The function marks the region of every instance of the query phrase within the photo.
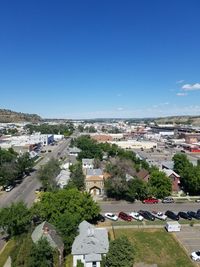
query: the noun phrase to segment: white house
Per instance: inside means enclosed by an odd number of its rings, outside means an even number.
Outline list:
[[[71,148],[69,148],[69,155],[71,156],[75,156],[76,158],[81,151],[79,148],[75,147]]]
[[[70,171],[68,170],[61,170],[60,174],[56,177],[56,182],[59,187],[62,188],[68,184],[70,177]]]
[[[93,169],[94,167],[94,159],[82,159],[82,168],[85,169]]]
[[[72,246],[73,263],[73,267],[77,267],[77,261],[80,260],[84,265],[84,267],[100,267],[100,263],[102,259],[103,254],[104,256],[108,252],[109,246],[108,233],[106,229],[104,228],[96,228],[92,225],[85,221],[84,221],[80,223],[79,228],[79,234],[75,239]]]

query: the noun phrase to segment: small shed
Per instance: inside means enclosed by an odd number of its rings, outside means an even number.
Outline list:
[[[168,223],[167,221],[165,227],[168,232],[179,232],[181,229],[181,225],[176,221],[169,221]]]

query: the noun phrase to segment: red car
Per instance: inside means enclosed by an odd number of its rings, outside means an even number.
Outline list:
[[[123,212],[120,212],[118,216],[120,218],[123,220],[128,221],[132,221],[132,216],[129,215]]]
[[[144,199],[143,202],[145,204],[155,204],[159,202],[158,199],[154,198],[147,198],[149,199]]]

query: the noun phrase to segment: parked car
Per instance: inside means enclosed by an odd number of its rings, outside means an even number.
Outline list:
[[[186,219],[190,220],[193,218],[185,212],[180,212],[179,211],[178,216],[184,219]]]
[[[118,216],[112,213],[105,213],[105,217],[111,220],[116,221],[118,220]]]
[[[144,199],[143,202],[145,204],[155,204],[159,202],[158,199],[154,198],[146,198],[148,199]]]
[[[142,215],[141,215],[137,212],[132,212],[128,214],[134,219],[139,220],[137,221],[142,221],[144,219]]]
[[[179,216],[173,212],[169,210],[165,212],[165,215],[171,219],[174,220],[179,220]]]
[[[196,218],[194,219],[200,220],[200,214],[197,213],[193,211],[188,211],[187,214],[193,218]]]
[[[167,217],[164,213],[160,212],[153,211],[152,214],[155,218],[162,220],[166,220],[167,218]]]
[[[196,199],[195,202],[200,203],[200,199]]]
[[[129,215],[123,212],[120,212],[118,216],[118,218],[119,218],[126,221],[132,221],[132,217]]]
[[[197,214],[200,214],[200,209],[198,209],[197,212]]]
[[[165,197],[162,201],[162,203],[174,203],[174,199],[171,197]]]
[[[155,216],[154,216],[148,211],[146,211],[140,210],[139,213],[141,216],[144,216],[142,217],[148,220],[154,221],[155,220]]]
[[[9,185],[5,187],[5,191],[8,192],[9,192],[15,187],[13,185]]]
[[[196,261],[200,261],[200,251],[195,251],[197,252],[192,252],[191,255],[192,260]]]

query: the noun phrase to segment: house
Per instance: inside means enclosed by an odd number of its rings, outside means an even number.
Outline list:
[[[170,178],[170,179],[172,183],[172,191],[175,192],[181,191],[180,190],[180,177],[177,173],[170,169],[163,169],[162,171],[165,173],[168,178]]]
[[[68,184],[70,177],[70,172],[67,168],[66,170],[61,170],[61,171],[57,177],[56,178],[56,182],[59,187],[63,189],[65,185],[66,186]]]
[[[137,178],[142,180],[146,182],[148,182],[148,181],[150,177],[150,175],[148,171],[144,169],[141,169],[136,175]]]
[[[73,267],[77,267],[77,261],[80,260],[84,265],[84,267],[100,267],[100,263],[102,259],[102,256],[105,256],[108,251],[109,247],[108,233],[106,229],[104,228],[96,228],[92,225],[85,221],[84,221],[79,224],[79,234],[75,239],[72,246],[73,263]]]
[[[82,159],[82,168],[85,169],[93,169],[94,167],[94,159]]]
[[[46,238],[49,243],[49,244],[53,249],[57,249],[59,253],[59,257],[60,263],[60,265],[63,259],[64,244],[61,238],[58,234],[55,227],[51,224],[45,221],[44,221],[36,227],[31,236],[32,239],[34,243],[36,243],[42,238]]]
[[[99,195],[103,195],[104,193],[104,178],[103,171],[100,169],[86,169],[86,176],[85,181],[86,191],[90,193],[90,194],[94,196]]]
[[[81,151],[79,148],[75,147],[71,148],[69,148],[69,155],[71,156],[75,156],[76,158]]]

